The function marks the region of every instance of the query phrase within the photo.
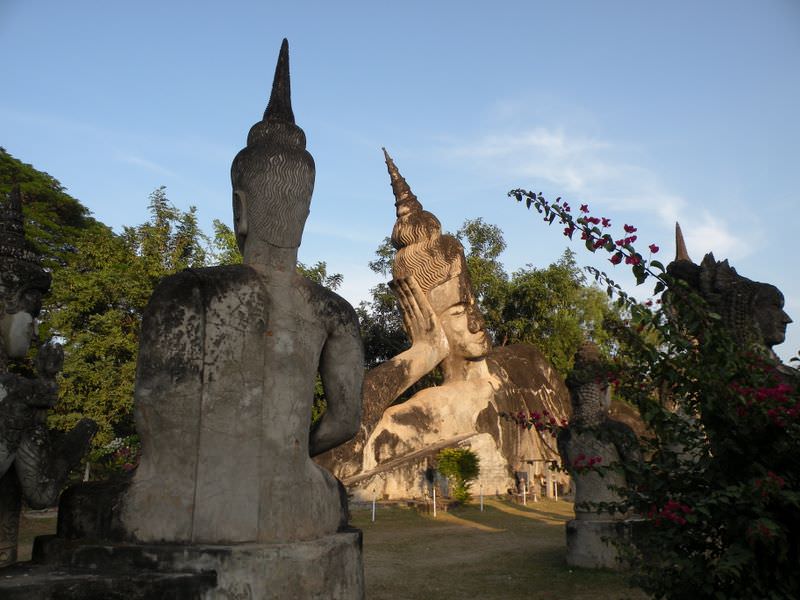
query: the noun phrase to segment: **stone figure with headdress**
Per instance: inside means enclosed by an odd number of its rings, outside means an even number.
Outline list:
[[[621,502],[620,489],[626,486],[626,477],[617,467],[620,463],[627,464],[641,460],[637,435],[630,426],[609,416],[611,397],[605,375],[607,371],[596,345],[587,341],[582,344],[575,356],[574,367],[566,381],[570,393],[573,413],[568,427],[559,432],[558,447],[562,463],[573,479],[575,519],[567,523],[567,563],[574,566],[593,568],[601,567],[618,568],[617,550],[608,538],[624,535],[624,527],[619,526],[627,515],[607,509],[608,505]]]
[[[780,290],[773,285],[754,281],[739,275],[727,260],[717,261],[711,252],[707,253],[699,265],[690,259],[680,227],[676,223],[676,258],[667,267],[667,272],[672,276],[683,281],[706,301],[711,309],[721,316],[723,323],[737,342],[743,345],[754,345],[761,348],[774,359],[778,360],[772,348],[784,342],[787,325],[793,321],[784,310],[784,297]]]
[[[36,364],[37,378],[27,377],[9,370],[11,361],[26,357],[35,335],[35,320],[40,310],[43,296],[50,289],[51,275],[41,267],[37,256],[25,242],[21,192],[16,185],[0,208],[0,566],[14,562],[16,558],[17,532],[22,499],[34,509],[54,506],[71,470],[89,449],[89,443],[96,430],[96,424],[88,419],[81,420],[72,431],[62,435],[56,444],[46,426],[47,411],[57,402],[58,390],[55,378],[63,363],[63,350],[59,344],[45,344],[39,349]]]
[[[455,237],[442,234],[440,220],[424,209],[388,154],[384,151],[394,195],[397,219],[390,239],[396,249],[391,286],[397,297],[412,347],[366,373],[363,395],[364,419],[356,439],[322,458],[356,495],[381,494],[385,497],[413,497],[425,494],[424,464],[436,450],[449,445],[467,445],[479,456],[483,488],[503,492],[513,485],[513,475],[527,460],[541,468],[545,460],[558,458],[553,441],[533,434],[504,419],[500,414],[539,411],[559,420],[569,417],[569,397],[560,376],[535,348],[524,343],[493,349],[475,298],[461,244]],[[399,395],[439,365],[441,369],[443,384],[423,389],[403,403],[391,406]]]

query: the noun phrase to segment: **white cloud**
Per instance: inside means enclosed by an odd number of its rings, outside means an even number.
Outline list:
[[[116,158],[123,162],[137,166],[158,174],[171,177],[175,176],[174,172],[152,161],[134,155],[124,154],[118,154]]]
[[[472,172],[507,181],[511,178],[536,182],[537,190],[553,188],[574,202],[588,202],[594,214],[598,209],[631,215],[630,219],[645,224],[648,217],[655,217],[654,227],[671,229],[676,221],[681,222],[690,255],[700,257],[712,249],[716,255],[737,259],[748,255],[756,245],[755,234],[749,233],[747,239],[734,235],[729,224],[718,216],[696,209],[688,199],[667,188],[659,174],[636,160],[641,151],[628,145],[581,135],[572,135],[559,128],[539,127],[511,133],[491,133],[473,140],[450,141],[443,149],[446,156],[469,162]]]

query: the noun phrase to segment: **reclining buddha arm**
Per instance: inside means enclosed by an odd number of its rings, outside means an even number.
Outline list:
[[[320,359],[319,371],[325,393],[327,404],[326,410],[318,425],[311,433],[309,445],[311,456],[315,456],[345,442],[354,436],[358,430],[361,419],[361,392],[364,373],[364,358],[357,317],[352,307],[336,297],[329,300],[329,304],[333,309],[330,315],[329,336],[324,345]]]
[[[369,431],[380,418],[384,411],[398,396],[437,366],[449,354],[449,345],[442,327],[425,294],[413,277],[395,279],[390,286],[398,299],[404,324],[412,343],[410,348],[370,370],[365,376],[363,392],[363,426]]]

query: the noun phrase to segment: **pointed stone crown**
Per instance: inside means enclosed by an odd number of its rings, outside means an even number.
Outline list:
[[[314,160],[306,150],[306,138],[302,129],[296,125],[291,103],[289,67],[288,41],[284,38],[279,54],[269,101],[262,120],[251,127],[247,139],[247,146],[237,154],[230,169],[234,190],[246,195],[248,232],[245,238],[238,240],[242,249],[247,239],[256,240],[285,248],[295,248],[300,245],[314,186],[315,172]]]

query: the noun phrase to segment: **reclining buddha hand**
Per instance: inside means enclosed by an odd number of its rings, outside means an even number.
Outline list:
[[[388,284],[398,299],[405,329],[411,340],[412,348],[430,353],[430,360],[434,362],[433,367],[448,355],[450,350],[447,338],[438,317],[434,311],[425,293],[419,286],[412,275],[406,278],[397,278]]]

